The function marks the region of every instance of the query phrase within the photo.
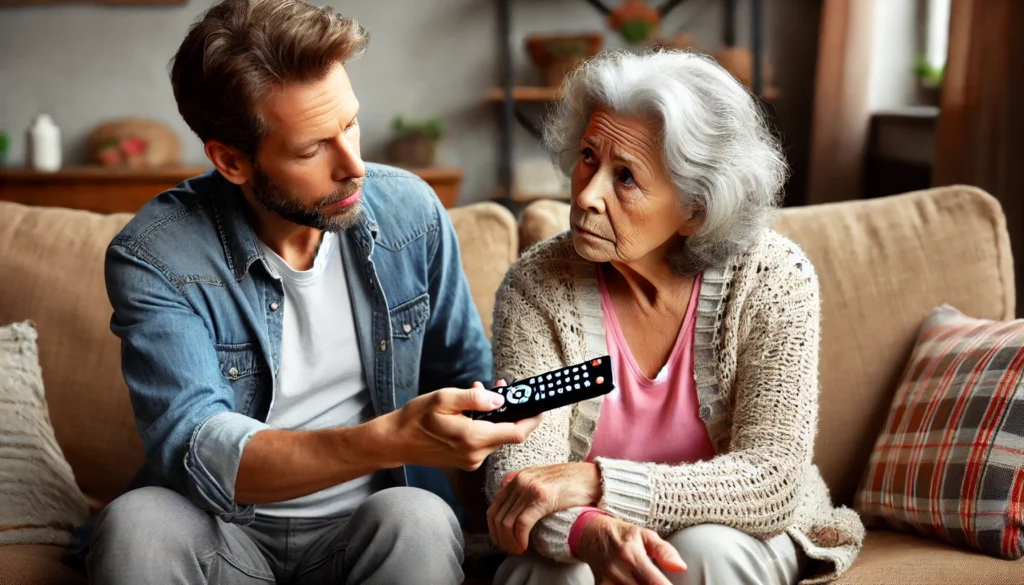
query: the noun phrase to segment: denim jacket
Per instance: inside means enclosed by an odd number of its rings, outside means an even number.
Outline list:
[[[279,369],[284,298],[282,283],[269,272],[260,243],[247,220],[244,198],[238,188],[213,170],[187,181],[149,201],[108,246],[105,265],[106,286],[113,309],[111,329],[122,341],[122,365],[147,463],[129,488],[158,484],[174,489],[224,520],[247,525],[254,517],[254,506],[236,503],[233,490],[242,452],[249,438],[264,428]],[[444,387],[467,388],[475,381],[491,384],[491,352],[461,267],[458,243],[447,214],[427,184],[410,172],[367,163],[361,220],[342,234],[342,251],[366,381],[377,416],[393,411],[421,393]],[[428,488],[460,511],[441,470],[407,466],[390,471],[394,484]]]

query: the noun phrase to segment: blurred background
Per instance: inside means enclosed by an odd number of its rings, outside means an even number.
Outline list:
[[[1020,34],[1024,2],[1013,0],[509,0],[333,0],[326,3],[363,24],[372,34],[368,52],[348,68],[360,100],[364,158],[408,167],[428,180],[448,207],[493,199],[515,208],[538,198],[564,198],[568,189],[540,148],[535,134],[566,70],[600,48],[642,49],[655,45],[688,47],[710,53],[757,94],[783,142],[793,173],[785,188],[785,204],[790,206],[879,196],[956,182],[979,185],[999,197],[1012,223],[1022,223],[1020,167],[1024,126],[1019,109],[1024,62]],[[156,192],[206,167],[201,144],[178,116],[168,80],[167,65],[188,27],[212,3],[208,0],[0,0],[0,199],[44,201],[47,185],[56,185],[55,204],[104,211],[131,211]],[[30,133],[58,138],[60,160],[32,163]]]

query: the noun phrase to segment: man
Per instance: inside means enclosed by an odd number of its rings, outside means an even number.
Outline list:
[[[122,339],[122,364],[148,463],[130,490],[112,503],[97,520],[87,565],[93,583],[461,583],[462,535],[452,508],[438,495],[451,498],[439,466],[473,470],[500,444],[523,441],[539,420],[500,424],[472,421],[461,413],[500,407],[501,397],[484,389],[491,376],[490,351],[461,270],[457,242],[446,214],[427,185],[411,174],[360,160],[358,103],[343,65],[363,51],[369,36],[356,22],[297,0],[223,0],[192,26],[173,61],[171,79],[180,113],[200,138],[215,169],[151,200],[109,245],[105,279],[113,308],[112,331]]]

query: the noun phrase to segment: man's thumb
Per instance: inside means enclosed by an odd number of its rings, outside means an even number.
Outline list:
[[[505,401],[502,395],[491,391],[481,386],[475,386],[470,389],[462,392],[460,398],[464,402],[459,406],[460,410],[473,410],[483,412],[487,412],[495,410],[504,405]]]

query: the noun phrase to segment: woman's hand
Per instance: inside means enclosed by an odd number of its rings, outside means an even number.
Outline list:
[[[600,476],[596,463],[565,463],[524,469],[505,476],[500,490],[488,510],[488,528],[492,540],[499,549],[516,554],[522,554],[528,546],[530,532],[538,521],[549,514],[574,507],[597,504],[601,495]]]
[[[677,572],[686,570],[686,566],[676,549],[652,531],[611,516],[600,515],[590,518],[583,530],[575,555],[589,565],[593,573],[596,585],[672,585],[661,571]]]

